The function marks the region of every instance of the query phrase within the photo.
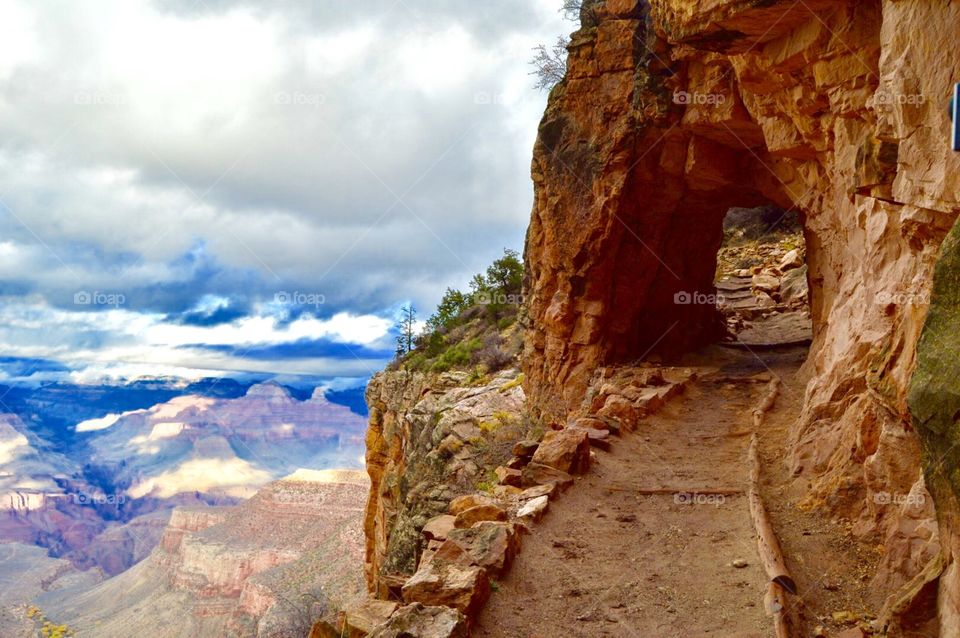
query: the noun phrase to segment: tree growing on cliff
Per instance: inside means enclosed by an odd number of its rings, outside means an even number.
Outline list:
[[[521,303],[523,271],[523,264],[517,251],[505,249],[502,257],[494,261],[486,270],[485,274],[476,274],[470,284],[474,303],[484,305],[492,319],[496,320],[507,308],[518,307]]]
[[[431,332],[441,332],[449,328],[455,320],[459,317],[461,313],[472,305],[472,300],[470,296],[456,289],[447,288],[435,312],[427,321],[427,330]]]
[[[560,35],[555,44],[551,47],[541,44],[534,48],[534,56],[530,63],[535,69],[529,73],[537,79],[536,88],[548,91],[565,78],[567,63],[569,38]]]
[[[565,18],[571,21],[579,21],[583,4],[583,0],[564,0],[561,11]]]
[[[504,295],[512,297],[520,294],[522,289],[523,271],[523,263],[518,252],[510,249],[505,249],[502,257],[494,261],[486,270],[486,285]]]
[[[408,305],[401,308],[401,315],[396,327],[399,333],[396,339],[397,344],[396,353],[397,359],[401,358],[414,349],[417,336],[416,325],[416,311],[413,305]]]

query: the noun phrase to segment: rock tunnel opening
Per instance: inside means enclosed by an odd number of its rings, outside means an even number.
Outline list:
[[[611,322],[599,338],[606,364],[626,364],[654,357],[669,362],[713,344],[733,342],[742,346],[810,345],[813,333],[808,255],[817,248],[807,246],[804,216],[769,169],[769,160],[761,146],[751,151],[696,136],[676,151],[688,159],[676,188],[681,194],[675,198],[661,197],[671,177],[664,177],[664,186],[654,189],[636,170],[627,176],[624,211],[617,216],[623,222],[611,272],[613,294]]]
[[[768,347],[809,344],[813,336],[806,255],[806,243],[799,213],[794,209],[785,209],[773,204],[750,208],[735,207],[728,210],[723,221],[723,240],[717,255],[715,282],[717,307],[726,325],[728,341],[750,347]]]

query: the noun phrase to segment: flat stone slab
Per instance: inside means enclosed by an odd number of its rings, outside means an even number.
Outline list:
[[[739,333],[737,341],[722,344],[729,347],[755,347],[759,348],[809,344],[813,339],[812,320],[801,312],[786,312],[775,314],[768,318],[753,321],[750,326]]]
[[[729,276],[731,277],[726,277],[715,283],[715,287],[720,291],[728,292],[743,290],[750,290],[752,286],[752,277],[743,277]]]

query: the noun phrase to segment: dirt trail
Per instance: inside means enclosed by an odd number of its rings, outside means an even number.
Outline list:
[[[747,477],[746,450],[750,439],[751,411],[764,394],[771,370],[785,380],[794,378],[805,353],[795,350],[784,353],[724,353],[720,372],[701,379],[659,413],[616,442],[611,452],[599,452],[593,469],[556,502],[532,535],[525,537],[523,550],[509,575],[498,586],[478,620],[474,635],[482,638],[629,637],[642,638],[720,636],[725,638],[770,637],[773,625],[762,609],[766,578],[758,557],[746,495],[729,491],[745,490]],[[638,489],[673,488],[678,494],[640,495]],[[797,410],[799,403],[787,402],[788,409]],[[793,415],[781,415],[781,423]]]

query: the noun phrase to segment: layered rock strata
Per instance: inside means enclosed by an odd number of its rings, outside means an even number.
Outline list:
[[[363,551],[362,514],[369,485],[365,473],[352,471],[299,471],[288,478],[265,486],[253,497],[237,507],[176,509],[157,548],[144,560],[128,570],[93,587],[52,592],[37,599],[47,616],[78,631],[80,635],[113,636],[146,635],[159,636],[234,636],[251,638],[307,635],[314,624],[331,628],[337,625],[338,611],[362,601],[365,589],[361,573]]]

